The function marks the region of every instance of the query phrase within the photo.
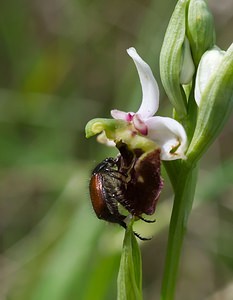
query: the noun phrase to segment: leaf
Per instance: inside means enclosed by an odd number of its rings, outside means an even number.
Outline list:
[[[141,259],[141,255],[140,250],[132,229],[132,224],[131,222],[126,230],[123,246],[120,267],[118,275],[118,295],[117,300],[142,300],[142,274],[141,265],[142,267]]]

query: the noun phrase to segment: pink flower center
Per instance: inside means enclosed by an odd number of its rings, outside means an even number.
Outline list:
[[[128,113],[127,112],[126,120],[127,122],[131,122],[133,120],[134,114]]]
[[[146,136],[148,134],[148,130],[147,126],[143,120],[142,120],[138,114],[135,114],[133,117],[133,122],[134,126],[141,134]]]

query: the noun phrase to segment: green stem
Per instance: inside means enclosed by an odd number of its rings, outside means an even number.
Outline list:
[[[161,296],[161,300],[173,300],[175,295],[175,290],[180,257],[181,254],[183,241],[186,230],[189,215],[191,210],[194,197],[195,190],[197,178],[198,168],[197,166],[190,166],[187,162],[183,162],[180,171],[179,175],[178,184],[175,189],[175,195],[173,209],[170,224],[168,241],[166,258],[164,275],[163,279]]]

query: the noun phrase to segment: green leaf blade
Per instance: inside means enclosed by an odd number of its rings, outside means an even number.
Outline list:
[[[118,278],[118,295],[117,300],[142,300],[142,273],[141,266],[142,266],[140,250],[132,229],[132,224],[128,226],[126,231],[124,240],[123,245],[122,253]]]

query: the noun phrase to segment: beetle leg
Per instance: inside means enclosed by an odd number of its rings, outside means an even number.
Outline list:
[[[152,239],[150,238],[141,237],[138,233],[137,233],[134,231],[133,230],[134,235],[138,238],[143,241],[148,241]]]
[[[146,219],[141,216],[135,216],[137,217],[143,221],[147,223],[153,223],[157,220],[150,220]]]

